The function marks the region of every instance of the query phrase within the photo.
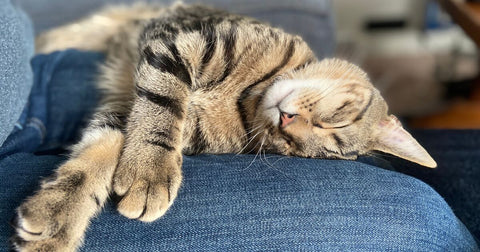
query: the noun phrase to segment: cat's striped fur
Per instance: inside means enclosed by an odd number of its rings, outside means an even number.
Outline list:
[[[243,152],[264,150],[268,152],[308,157],[352,159],[374,150],[388,152],[428,166],[436,166],[429,156],[387,111],[387,107],[379,93],[370,83],[366,75],[357,67],[344,61],[334,59],[319,61],[301,38],[251,19],[200,6],[186,6],[178,4],[169,8],[145,6],[109,9],[77,23],[54,30],[39,37],[37,48],[40,52],[71,47],[104,51],[108,54],[98,84],[105,94],[103,101],[84,133],[83,139],[73,147],[71,158],[58,169],[55,176],[43,182],[40,191],[20,206],[18,212],[17,235],[14,239],[16,249],[22,251],[74,251],[80,244],[89,220],[103,205],[109,193],[114,192],[119,196],[118,211],[125,216],[143,221],[152,221],[163,215],[175,198],[181,183],[182,154]]]

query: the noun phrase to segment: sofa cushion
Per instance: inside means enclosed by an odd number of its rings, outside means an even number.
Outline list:
[[[0,119],[0,146],[11,131],[23,108],[27,100],[30,88],[32,84],[32,75],[29,60],[33,53],[33,36],[31,24],[27,16],[18,8],[11,4],[11,0],[0,0],[0,39]]]

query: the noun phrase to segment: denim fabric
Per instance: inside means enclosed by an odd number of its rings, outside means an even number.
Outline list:
[[[442,195],[458,217],[467,227],[474,237],[480,240],[480,130],[413,130],[412,134],[429,152],[439,165],[436,169],[426,169],[397,158],[390,159],[391,164],[395,171],[410,175],[422,180],[431,186],[441,195]]]
[[[85,122],[97,102],[99,96],[94,87],[97,70],[97,65],[104,57],[101,53],[83,52],[73,50],[60,51],[47,55],[38,55],[32,60],[35,84],[32,89],[29,99],[13,131],[0,149],[0,158],[19,151],[28,152],[38,152],[53,151],[72,143],[78,136],[78,130]]]
[[[110,204],[94,221],[88,231],[82,251],[152,251],[167,250],[174,251],[305,250],[342,251],[479,251],[474,239],[445,202],[433,189],[417,179],[360,162],[305,159],[270,155],[252,162],[253,155],[202,155],[184,158],[184,182],[176,202],[163,218],[153,223],[147,224],[127,219],[119,215]],[[32,154],[31,151],[54,152],[78,135],[79,126],[97,100],[92,84],[96,64],[102,60],[103,55],[69,50],[48,55],[37,56],[32,62],[35,75],[35,83],[30,100],[21,121],[27,122],[29,118],[38,118],[45,131],[18,130],[11,135],[0,152],[5,153],[6,146],[14,146],[0,161],[0,178],[0,192],[0,243],[5,245],[1,250],[7,249],[7,241],[13,230],[6,224],[14,215],[14,210],[25,198],[36,190],[41,178],[52,174],[53,169],[66,159],[64,155],[48,155]],[[379,161],[363,158],[364,162],[375,163]]]
[[[0,146],[12,130],[27,100],[32,83],[32,75],[29,60],[33,53],[33,33],[30,21],[26,15],[22,11],[11,4],[10,0],[0,0],[0,97]]]
[[[176,201],[164,217],[152,223],[144,223],[127,219],[116,212],[110,204],[103,213],[93,220],[81,251],[478,251],[473,238],[444,201],[433,189],[417,179],[357,162],[302,159],[268,155],[251,163],[253,155],[202,155],[184,158],[184,182]],[[0,244],[5,244],[12,230],[5,225],[13,217],[14,209],[26,196],[31,195],[37,186],[40,178],[51,174],[52,169],[65,159],[59,156],[38,156],[26,153],[16,153],[0,161],[0,165],[9,169],[1,169],[1,176],[8,179],[0,179],[0,223],[6,231],[0,233]]]

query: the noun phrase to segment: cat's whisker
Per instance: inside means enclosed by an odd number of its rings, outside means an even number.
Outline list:
[[[260,156],[260,160],[263,161],[261,162],[267,166],[270,166],[270,164],[267,159],[266,155],[266,151],[264,150],[263,150]],[[262,157],[262,153],[263,155],[263,160]]]
[[[267,157],[266,155],[266,159],[271,159],[278,158],[278,156],[276,155],[272,155]],[[270,154],[272,153],[268,153],[266,154]]]
[[[256,154],[253,159],[250,163],[244,170],[247,170],[254,162],[261,151],[262,148],[265,140],[266,139],[265,135],[262,140],[259,148]]]
[[[256,126],[256,127],[249,130],[243,135],[241,136],[243,137],[247,137],[252,133],[260,128],[264,127],[264,125],[260,125]]]
[[[393,155],[387,154],[386,154],[379,152],[370,152],[364,155],[375,159],[376,159],[384,161],[390,163],[389,159],[402,160],[404,160],[401,158]]]
[[[252,121],[248,121],[246,122],[250,125],[252,125],[252,127],[246,129],[245,131],[246,131],[244,135],[242,136],[247,136],[247,135],[252,133],[255,130],[259,128],[264,126],[264,121],[260,119],[255,119]]]
[[[266,156],[266,150],[263,150],[261,154],[264,154],[263,155],[263,162],[268,165],[269,165],[269,163]],[[262,155],[261,155],[260,159],[262,160]]]
[[[343,73],[340,77],[336,78],[336,79],[333,83],[320,93],[320,97],[319,100],[320,100],[326,97],[330,94],[336,89],[338,85],[344,82],[347,77],[348,76],[353,73],[353,69],[349,69]],[[330,75],[329,74],[327,78],[329,78],[332,76]]]
[[[264,126],[265,122],[265,119],[261,118],[258,118],[250,121],[248,121],[246,122],[250,125],[252,125],[252,127],[255,127],[255,125],[259,125]]]
[[[273,165],[279,160],[277,160],[273,163],[268,162],[265,151],[263,151],[264,159],[264,164],[271,169],[276,171],[280,173],[286,177],[295,181],[299,180],[298,179],[289,175],[283,171],[279,168],[278,168]],[[282,159],[284,158],[279,158]]]
[[[350,76],[354,71],[355,70],[350,68],[348,69],[342,73],[340,77],[335,78],[335,79],[331,86],[329,86],[330,89],[334,89],[336,88],[338,84],[343,83],[347,77],[348,76]],[[329,79],[333,79],[332,74],[333,76],[334,72],[333,70],[327,77]]]
[[[261,144],[259,148],[259,151],[261,151],[263,146],[264,146],[265,141],[267,137],[267,135],[264,135],[262,139]]]
[[[340,83],[338,79],[337,81],[333,82],[333,84],[328,86],[328,87],[321,91],[321,93],[319,95],[319,100],[320,100],[326,97],[338,87],[336,86]]]
[[[292,157],[290,156],[286,156],[279,158],[272,163],[272,165],[274,165],[278,162],[284,159],[287,159]]]
[[[239,155],[243,153],[243,152],[250,144],[261,132],[262,134],[262,131],[257,132],[253,137],[250,138],[250,139],[240,151],[238,151],[236,155]],[[258,144],[254,146],[254,148],[259,144],[257,143]],[[257,127],[259,128],[262,126]]]
[[[385,154],[380,152],[370,152],[364,155],[378,158],[381,157],[391,158],[402,159],[395,156],[389,154]]]

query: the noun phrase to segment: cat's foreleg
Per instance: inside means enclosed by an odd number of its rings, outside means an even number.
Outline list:
[[[181,168],[182,162],[182,138],[190,90],[189,86],[190,76],[174,45],[171,44],[163,47],[146,45],[142,50],[141,61],[137,69],[136,84],[136,97],[127,124],[125,145],[114,178],[113,189],[121,198],[117,206],[120,213],[129,218],[148,222],[157,219],[165,213],[176,197],[182,178]],[[171,51],[165,51],[166,47]]]
[[[112,177],[118,161],[124,138],[121,131],[109,128],[93,128],[86,131],[80,143],[74,146],[74,150],[70,159],[57,169],[55,174],[43,181],[40,190],[34,195],[26,200],[17,210],[16,233],[12,240],[14,249],[18,251],[74,251],[80,246],[90,219],[99,212],[107,199],[111,188]]]

